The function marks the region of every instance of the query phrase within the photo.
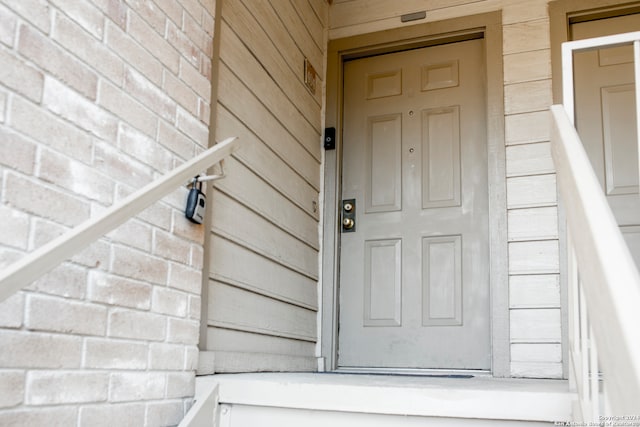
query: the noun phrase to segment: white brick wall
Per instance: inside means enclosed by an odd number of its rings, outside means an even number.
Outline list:
[[[0,0],[0,268],[90,217],[206,148],[209,131],[211,63],[215,0]],[[197,357],[203,230],[185,220],[182,212],[186,189],[180,189],[0,305],[0,425],[59,426],[138,426],[176,425],[192,402]]]

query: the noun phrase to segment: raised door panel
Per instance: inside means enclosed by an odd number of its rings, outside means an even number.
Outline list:
[[[402,72],[401,68],[396,70],[369,74],[367,77],[367,86],[366,99],[372,99],[380,98],[398,95],[402,94]]]
[[[396,211],[402,208],[402,179],[401,170],[402,162],[401,158],[402,136],[402,118],[399,113],[375,117],[369,117],[368,122],[368,130],[366,148],[366,177],[367,181],[366,192],[366,213]]]
[[[598,51],[598,62],[601,67],[605,66],[622,64],[629,63],[633,63],[633,50],[632,46],[628,45],[629,46],[622,46],[604,49]]]
[[[439,89],[451,87],[455,87],[459,85],[459,60],[446,61],[448,62],[426,65],[421,68],[421,90],[424,91]]]
[[[462,236],[454,236],[423,238],[422,242],[423,272],[422,276],[423,286],[423,303],[422,322],[423,326],[458,326],[462,324]]]
[[[400,239],[389,239],[391,240],[371,241],[365,242],[365,272],[364,295],[364,326],[400,326],[402,322],[401,290],[402,264],[401,258],[402,248]]]
[[[625,194],[638,194],[638,173],[637,134],[636,127],[628,125],[635,122],[635,85],[622,85],[620,86],[602,87],[601,93],[603,129],[604,161],[606,191],[608,195]]]
[[[422,168],[422,209],[456,206],[460,206],[460,176],[461,172],[459,106],[427,110],[422,112],[422,151],[423,155]]]

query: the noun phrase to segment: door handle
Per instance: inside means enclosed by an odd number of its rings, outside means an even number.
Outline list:
[[[343,224],[343,228],[346,232],[347,230],[351,231],[355,225],[355,221],[353,219],[349,218],[344,218],[342,224]]]
[[[342,228],[342,232],[355,232],[356,228],[356,199],[347,199],[342,201],[342,222],[341,220]]]

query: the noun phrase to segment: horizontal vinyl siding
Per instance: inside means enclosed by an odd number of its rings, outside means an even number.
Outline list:
[[[326,2],[318,0],[275,0],[271,1],[223,0],[218,94],[217,139],[239,135],[242,147],[225,165],[226,179],[217,183],[210,197],[213,208],[210,239],[207,350],[214,352],[214,371],[221,372],[312,370],[316,369],[318,252],[320,246],[318,234],[321,148],[321,89],[312,94],[303,82],[304,58],[308,58],[322,76],[326,17]]]
[[[521,377],[561,378],[563,374],[561,345],[562,341],[560,297],[557,193],[555,171],[550,152],[548,107],[551,103],[551,83],[549,19],[546,13],[546,0],[519,2],[504,7],[504,26],[505,114],[508,226],[509,250],[509,272],[511,343],[511,375]]]

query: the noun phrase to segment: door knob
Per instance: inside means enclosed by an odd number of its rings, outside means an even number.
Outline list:
[[[356,200],[354,199],[342,200],[342,232],[354,232],[356,223]]]

